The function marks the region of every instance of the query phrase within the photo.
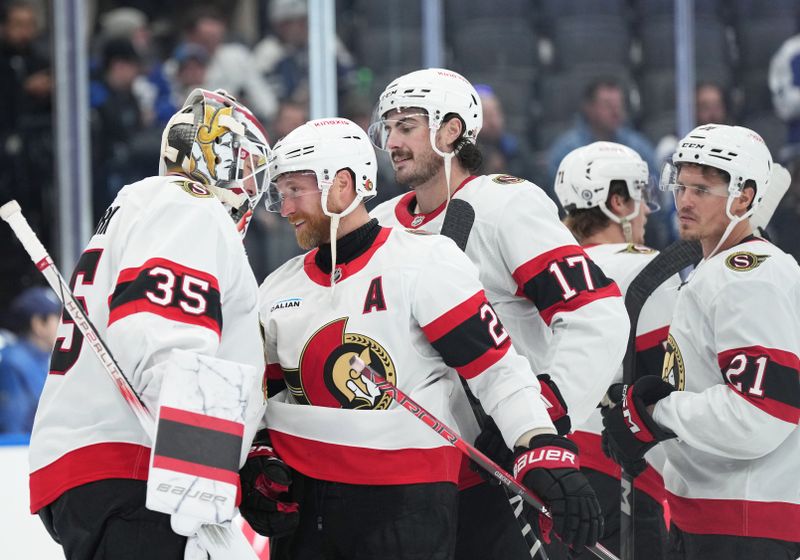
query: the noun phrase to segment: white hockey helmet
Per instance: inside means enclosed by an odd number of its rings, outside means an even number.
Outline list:
[[[283,173],[310,172],[315,175],[320,192],[325,198],[338,170],[349,168],[355,176],[356,198],[350,208],[339,215],[344,216],[355,208],[359,203],[375,196],[377,192],[376,187],[377,164],[374,149],[363,129],[351,121],[343,118],[312,120],[296,128],[275,144],[270,160],[270,173],[273,182],[268,189],[267,206],[270,211],[279,212],[281,207],[282,197],[275,185],[274,181]],[[329,215],[326,205],[323,201],[323,210]]]
[[[772,96],[772,100],[776,113],[782,120],[789,121],[800,118],[800,35],[795,35],[784,42],[780,48],[773,56],[770,62],[768,81]]]
[[[223,90],[211,91],[197,88],[190,93],[183,106],[168,122],[162,134],[159,174],[178,173],[189,177],[207,187],[221,200],[243,234],[252,211],[269,184],[268,164],[270,151],[264,128],[252,113]]]
[[[560,163],[556,177],[555,192],[562,206],[568,213],[573,210],[588,209],[596,207],[607,210],[606,203],[608,198],[611,181],[625,181],[630,197],[637,202],[642,202],[649,180],[648,164],[633,149],[617,143],[600,141],[572,150]]]
[[[732,200],[740,195],[747,181],[752,180],[756,187],[756,193],[750,209],[739,220],[748,218],[758,206],[768,190],[773,163],[770,152],[760,135],[746,127],[715,124],[708,124],[697,127],[679,142],[672,159],[672,165],[666,165],[661,178],[661,188],[670,191],[676,183],[679,164],[691,163],[709,166],[724,171],[730,175],[730,181],[727,187],[729,202],[727,211],[731,220],[735,218],[729,213]]]
[[[377,148],[385,150],[387,138],[381,121],[388,116],[392,110],[399,111],[409,108],[421,108],[427,112],[430,129],[434,132],[439,129],[446,115],[454,113],[460,117],[465,127],[463,137],[468,141],[474,143],[482,126],[483,118],[480,98],[471,83],[461,75],[453,71],[440,68],[428,68],[403,75],[391,82],[380,95],[374,116],[374,121],[370,127],[370,137]]]

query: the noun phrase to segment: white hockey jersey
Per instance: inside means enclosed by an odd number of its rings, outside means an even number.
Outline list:
[[[220,202],[204,187],[177,176],[148,178],[123,188],[105,214],[72,273],[71,287],[136,391],[157,398],[159,381],[146,371],[166,359],[173,347],[245,364],[264,372],[264,351],[258,323],[257,284],[248,263],[240,236]],[[30,489],[32,513],[53,501],[68,489],[97,480],[116,478],[147,480],[152,433],[147,435],[70,318],[65,314],[60,325],[48,377],[38,406],[30,446]],[[265,405],[261,386],[251,388],[251,404],[257,411],[253,424],[245,428],[244,441],[251,441]],[[189,454],[213,453],[213,449],[192,449]],[[191,461],[195,456],[175,457]]]
[[[266,420],[275,449],[290,466],[311,477],[336,482],[378,485],[457,481],[461,461],[460,452],[405,409],[379,393],[373,383],[350,368],[348,359],[355,353],[448,426],[454,424],[448,403],[454,387],[461,388],[453,370],[463,377],[495,419],[509,447],[529,429],[552,426],[528,363],[513,350],[507,333],[486,298],[475,267],[451,240],[438,236],[413,234],[399,229],[381,228],[367,251],[345,264],[337,265],[335,292],[329,286],[329,276],[314,262],[317,249],[293,259],[271,274],[260,287],[261,315],[267,342],[268,377],[285,380],[287,389],[269,399]]]
[[[605,393],[625,354],[629,323],[619,289],[587,256],[566,227],[559,221],[556,207],[541,189],[528,181],[507,175],[490,175],[467,178],[453,194],[453,198],[468,202],[476,214],[465,250],[467,255],[478,268],[487,296],[512,338],[515,349],[529,361],[535,374],[550,373],[567,403],[573,425],[583,423],[596,407]],[[413,191],[379,205],[371,213],[382,225],[439,233],[444,219],[444,204],[429,214],[415,214],[416,198]],[[478,430],[472,418],[473,430]],[[463,417],[471,418],[471,411]]]
[[[636,375],[661,374],[670,322],[681,282],[680,277],[676,274],[654,291],[641,310],[636,328]],[[585,251],[607,276],[614,279],[624,295],[634,278],[658,255],[657,251],[644,246],[621,243],[610,243],[584,246]],[[616,478],[621,476],[619,465],[605,455],[601,448],[602,416],[597,408],[585,423],[574,427],[575,431],[568,437],[579,445],[582,467],[590,468]],[[649,467],[635,479],[635,487],[644,491],[659,502],[664,498],[663,480],[657,470]],[[649,462],[661,470],[664,460],[662,450],[657,446],[646,455]],[[623,382],[621,365],[612,382],[617,383]]]
[[[679,292],[669,337],[663,375],[679,389],[655,405],[653,420],[675,433],[677,438],[662,443],[667,458],[664,477],[673,522],[684,531],[703,534],[721,534],[800,541],[800,303],[800,268],[793,258],[765,240],[753,237],[702,262]]]

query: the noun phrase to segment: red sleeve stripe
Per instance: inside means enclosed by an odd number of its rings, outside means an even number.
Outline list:
[[[668,325],[649,332],[636,336],[635,349],[638,353],[661,345],[667,340],[669,332],[669,327]]]
[[[266,365],[266,375],[268,380],[283,380],[283,371],[279,363],[274,363]]]
[[[726,369],[730,362],[736,355],[743,354],[753,357],[767,356],[769,361],[800,372],[800,357],[793,353],[788,351],[760,346],[750,346],[752,347],[734,349],[723,351],[718,354],[718,363],[721,369]]]
[[[800,423],[800,409],[791,405],[775,400],[768,398],[756,398],[738,391],[729,384],[726,386],[736,394],[744,399],[757,408],[778,419],[791,424],[796,424]]]
[[[569,256],[584,254],[583,249],[577,245],[565,245],[554,249],[539,255],[533,259],[521,265],[512,274],[521,294],[526,283],[537,275],[546,270],[549,265],[554,261],[559,261]]]
[[[451,309],[421,328],[430,342],[434,342],[474,315],[478,314],[480,307],[487,301],[483,289],[466,300]]]
[[[604,287],[599,288],[592,292],[586,291],[579,292],[578,295],[568,301],[562,301],[540,311],[540,315],[547,325],[549,326],[554,315],[558,313],[571,312],[576,310],[594,301],[610,297],[621,297],[621,293],[616,283],[612,283]]]
[[[163,456],[155,455],[153,458],[153,468],[158,468],[171,471],[183,473],[192,476],[196,476],[238,486],[239,480],[239,473],[235,471],[207,466],[196,463]]]
[[[226,433],[240,437],[243,437],[244,427],[242,423],[207,415],[196,413],[189,411],[166,406],[160,407],[159,418],[161,418],[210,430]]]
[[[209,283],[210,287],[219,291],[219,284],[217,278],[209,273],[188,267],[167,259],[159,258],[152,258],[139,267],[125,269],[120,272],[117,280],[117,284],[135,281],[141,272],[156,267],[163,267],[169,269],[178,276],[188,275],[198,279],[203,280]]]
[[[460,376],[466,379],[471,379],[477,376],[492,366],[504,357],[511,346],[510,339],[506,339],[506,342],[498,348],[491,348],[474,360],[466,365],[454,367]]]
[[[123,318],[138,313],[151,313],[172,321],[179,322],[204,327],[216,333],[218,337],[221,337],[221,328],[218,322],[214,319],[208,316],[199,315],[201,316],[187,314],[174,307],[166,307],[154,304],[146,300],[137,300],[117,307],[110,311],[108,326]]]

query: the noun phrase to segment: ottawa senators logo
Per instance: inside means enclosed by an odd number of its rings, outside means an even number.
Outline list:
[[[626,247],[618,252],[620,253],[643,254],[647,255],[656,253],[656,250],[643,245],[629,243]]]
[[[214,195],[204,186],[197,182],[185,180],[178,183],[184,191],[193,196],[199,198],[210,198]]]
[[[337,408],[382,410],[388,408],[392,400],[390,396],[381,394],[373,382],[351,368],[348,362],[353,355],[357,355],[391,383],[396,385],[396,374],[394,364],[385,349],[376,341],[364,335],[346,332],[347,318],[339,318],[318,329],[307,342],[302,352],[298,369],[284,369],[284,378],[293,397],[298,403]]]
[[[671,384],[678,390],[684,390],[685,386],[685,365],[679,348],[671,333],[669,334],[666,344],[666,350],[664,358],[662,373],[662,379]]]
[[[725,259],[725,263],[728,268],[734,271],[741,272],[749,271],[755,269],[767,259],[770,255],[757,255],[753,253],[744,251],[738,251],[730,255]]]
[[[523,181],[525,180],[511,175],[501,174],[502,175],[497,175],[492,178],[492,181],[499,184],[513,184],[525,182]]]

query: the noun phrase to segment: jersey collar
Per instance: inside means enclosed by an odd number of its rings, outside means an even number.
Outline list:
[[[367,265],[375,253],[387,240],[391,232],[391,228],[382,228],[376,237],[369,248],[351,261],[336,265],[337,284],[360,271]],[[320,269],[315,260],[316,255],[319,250],[318,248],[306,253],[304,260],[304,269],[309,279],[321,286],[330,287],[330,274]]]
[[[429,213],[422,213],[414,214],[413,209],[416,205],[416,193],[412,190],[401,197],[395,208],[395,214],[397,219],[401,225],[407,228],[414,229],[418,228],[436,218],[445,208],[446,202],[444,202],[435,209]],[[471,175],[464,180],[455,190],[452,196],[478,176]]]

